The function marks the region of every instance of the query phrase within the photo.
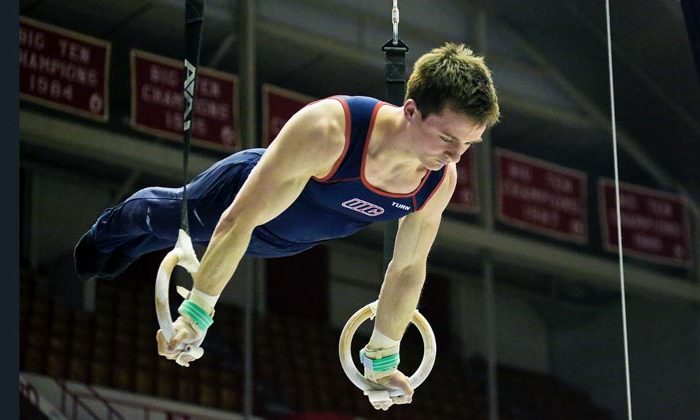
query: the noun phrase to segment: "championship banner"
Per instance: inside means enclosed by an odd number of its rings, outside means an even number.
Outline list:
[[[138,50],[132,49],[130,54],[132,99],[131,126],[139,131],[177,141],[182,141],[184,100],[183,95],[184,78],[183,62]],[[229,152],[239,148],[238,106],[237,89],[238,80],[236,76],[199,66],[197,76],[192,125],[192,143],[199,146]]]
[[[452,197],[450,201],[448,209],[466,213],[478,213],[479,209],[478,184],[476,178],[476,149],[470,148],[462,157],[457,165],[457,183]]]
[[[262,97],[263,104],[263,147],[267,147],[276,137],[279,133],[284,125],[292,115],[308,104],[316,100],[314,98],[268,84],[263,84],[262,88],[263,98]]]
[[[588,242],[587,221],[587,177],[585,173],[501,149],[496,150],[497,169],[497,218],[504,223],[560,239],[582,244]]]
[[[623,244],[623,253],[641,259],[678,266],[689,267],[692,263],[691,238],[685,203],[681,196],[630,184],[620,183],[620,204]],[[616,202],[614,181],[609,179],[600,179],[599,184],[599,208],[603,243],[605,250],[618,253]]]
[[[109,42],[20,16],[19,29],[19,93],[21,99],[66,112],[99,121],[106,122],[109,118],[109,89],[108,84],[111,47]]]

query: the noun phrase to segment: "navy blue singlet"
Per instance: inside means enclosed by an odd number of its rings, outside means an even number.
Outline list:
[[[435,171],[427,171],[420,184],[414,191],[406,194],[395,194],[382,191],[369,183],[364,176],[363,170],[367,153],[368,142],[378,110],[386,103],[373,98],[358,96],[353,97],[339,96],[334,98],[344,106],[346,120],[346,144],[343,152],[330,173],[324,179],[312,178],[292,205],[277,217],[254,230],[247,255],[266,257],[291,255],[306,250],[323,241],[345,237],[355,233],[375,221],[396,220],[422,208],[441,184],[446,173],[445,168]]]
[[[333,97],[343,105],[346,118],[346,130],[345,147],[330,173],[323,179],[312,178],[292,205],[277,217],[254,230],[246,255],[262,257],[278,257],[296,254],[327,240],[349,236],[375,221],[396,220],[410,213],[421,209],[439,187],[446,173],[444,168],[435,172],[428,171],[415,191],[405,194],[395,194],[384,192],[374,187],[365,179],[363,171],[368,142],[377,112],[384,103],[371,97]],[[181,210],[182,188],[149,187],[138,191],[117,206],[105,210],[91,228],[95,247],[102,253],[116,252],[129,257],[138,257],[152,251],[172,247],[176,242]],[[220,216],[231,203],[247,178],[264,153],[266,149],[248,149],[236,153],[216,163],[193,179],[188,186],[188,197],[190,234],[193,242],[205,244],[209,242]]]

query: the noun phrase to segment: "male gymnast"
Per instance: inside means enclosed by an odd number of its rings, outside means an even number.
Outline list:
[[[159,329],[156,335],[159,354],[173,360],[182,352],[181,345],[199,341],[212,321],[214,306],[243,256],[272,257],[294,255],[327,240],[349,236],[375,221],[400,220],[393,253],[381,288],[373,334],[362,352],[365,378],[382,386],[404,390],[403,404],[411,401],[413,391],[406,377],[397,368],[400,341],[416,308],[425,279],[428,254],[438,231],[441,217],[453,193],[457,179],[456,164],[471,145],[481,142],[484,131],[498,122],[500,114],[495,87],[485,62],[462,44],[447,43],[419,57],[409,78],[404,104],[400,108],[369,97],[335,96],[309,104],[291,117],[269,148],[243,150],[217,162],[187,185],[190,234],[193,242],[208,244],[198,271],[193,276],[194,286],[175,323],[175,335],[168,343]],[[140,190],[121,203],[104,211],[75,246],[75,269],[82,279],[112,279],[143,254],[175,246],[179,228],[182,188],[151,187]]]

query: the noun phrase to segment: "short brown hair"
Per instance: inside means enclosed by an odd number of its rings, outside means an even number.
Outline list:
[[[462,113],[473,119],[479,124],[491,127],[499,121],[500,113],[497,96],[489,68],[485,64],[483,57],[477,56],[463,44],[447,43],[421,56],[416,62],[407,84],[406,99],[414,99],[424,119],[431,114],[441,112],[447,104],[456,112]]]

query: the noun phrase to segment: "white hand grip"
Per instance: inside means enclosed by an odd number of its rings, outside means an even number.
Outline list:
[[[166,341],[170,341],[174,335],[174,331],[173,322],[169,307],[169,288],[170,278],[173,270],[176,265],[182,266],[191,274],[196,272],[199,267],[199,262],[195,253],[193,247],[190,237],[184,230],[180,229],[175,247],[163,259],[159,267],[156,280],[155,295],[155,300],[157,319]]]
[[[368,381],[355,367],[351,347],[353,336],[360,325],[367,320],[373,318],[376,312],[377,302],[375,301],[358,310],[348,321],[342,331],[339,343],[339,355],[341,364],[345,373],[350,380],[369,397],[370,401],[387,392],[389,397],[395,399],[402,396],[402,391],[398,389],[385,389]],[[432,369],[436,355],[436,345],[434,333],[425,317],[416,310],[411,321],[418,329],[422,337],[424,345],[424,352],[422,361],[415,373],[408,379],[414,390],[423,383]]]

